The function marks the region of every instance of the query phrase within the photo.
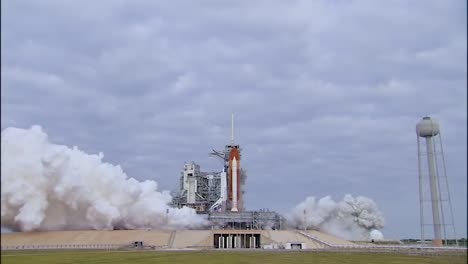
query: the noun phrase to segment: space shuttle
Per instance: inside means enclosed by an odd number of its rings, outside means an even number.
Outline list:
[[[242,192],[243,176],[241,166],[241,151],[240,146],[234,143],[234,116],[232,113],[231,122],[231,140],[230,144],[225,145],[225,148],[223,152],[214,150],[209,154],[222,158],[224,161],[224,166],[223,170],[220,174],[221,178],[220,197],[210,208],[210,210],[214,210],[218,208],[223,211],[239,212],[243,211],[243,190]]]
[[[242,202],[241,181],[241,173],[240,152],[239,145],[234,145],[234,116],[232,113],[231,122],[231,142],[229,155],[228,162],[228,179],[227,183],[228,191],[228,203],[230,206],[230,211],[234,212],[238,212],[242,207],[241,200]]]

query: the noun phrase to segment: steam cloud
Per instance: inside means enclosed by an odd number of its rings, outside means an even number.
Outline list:
[[[288,221],[296,228],[301,229],[307,228],[322,231],[341,238],[349,240],[383,239],[383,234],[378,230],[384,227],[384,219],[375,202],[368,198],[360,196],[355,198],[348,194],[340,202],[336,202],[329,196],[324,197],[317,201],[314,197],[309,197],[295,207],[287,217]]]
[[[17,231],[82,229],[105,229],[174,228],[194,228],[205,224],[205,220],[198,216],[194,210],[186,207],[181,209],[170,208],[171,197],[168,191],[157,191],[157,182],[148,180],[141,182],[127,176],[120,167],[102,161],[103,155],[88,155],[76,147],[70,148],[49,143],[47,134],[43,132],[40,126],[34,126],[30,129],[7,128],[1,132],[1,188],[1,226]]]

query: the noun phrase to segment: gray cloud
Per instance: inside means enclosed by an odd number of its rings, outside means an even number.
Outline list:
[[[247,205],[250,209],[268,207],[285,212],[308,196],[321,197],[330,194],[337,200],[347,193],[366,196],[376,201],[386,218],[384,233],[387,237],[417,237],[419,229],[415,123],[424,115],[435,116],[441,123],[458,230],[466,238],[466,74],[466,4],[462,1],[290,1],[223,2],[213,1],[172,3],[156,1],[35,1],[20,0],[5,2],[2,9],[2,129],[9,126],[28,127],[39,123],[49,135],[52,142],[78,147],[89,153],[104,152],[104,160],[121,165],[129,175],[138,179],[156,179],[162,188],[175,189],[183,161],[196,160],[207,170],[219,170],[219,162],[206,154],[213,148],[222,148],[229,139],[230,112],[236,112],[236,136],[243,149],[243,163],[248,172]]]

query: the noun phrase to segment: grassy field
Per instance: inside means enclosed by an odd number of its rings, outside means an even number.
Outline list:
[[[396,264],[441,263],[466,263],[466,259],[459,256],[444,257],[440,256],[434,258],[428,257],[387,254],[337,253],[301,252],[229,252],[199,251],[177,252],[117,252],[95,251],[60,251],[56,252],[38,251],[10,251],[1,253],[1,263],[9,264],[22,263],[52,264],[57,263],[109,263],[113,264],[128,263],[134,264],[145,263],[169,263],[174,264],[178,263],[209,264],[222,263],[229,264],[240,263],[238,264],[261,263],[277,264],[290,263],[312,263],[320,264],[343,263],[349,264],[358,263],[367,263],[382,264],[392,263]]]

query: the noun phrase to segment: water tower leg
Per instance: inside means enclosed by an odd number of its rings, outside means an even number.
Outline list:
[[[432,243],[433,246],[441,247],[442,245],[441,231],[440,216],[439,208],[438,187],[437,189],[438,183],[437,184],[438,179],[436,173],[434,156],[433,137],[426,137],[427,156],[429,168],[429,173],[431,192],[432,207],[434,230],[434,239]]]

